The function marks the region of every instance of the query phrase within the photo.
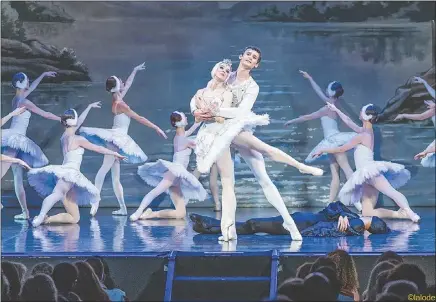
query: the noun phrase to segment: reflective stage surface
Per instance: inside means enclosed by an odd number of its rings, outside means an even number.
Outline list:
[[[61,253],[65,252],[73,254],[88,253],[102,254],[116,252],[121,253],[183,251],[212,252],[231,251],[250,252],[276,249],[282,252],[298,252],[307,254],[316,253],[326,253],[340,247],[354,253],[378,253],[389,250],[405,253],[435,253],[435,207],[413,209],[423,218],[420,223],[416,224],[406,220],[386,220],[392,232],[386,235],[370,235],[335,238],[323,238],[305,237],[302,242],[292,242],[290,236],[254,235],[239,236],[237,241],[229,244],[219,244],[217,235],[201,235],[194,232],[191,227],[191,222],[187,220],[180,221],[172,220],[148,220],[131,223],[127,217],[111,216],[113,209],[101,208],[96,217],[90,220],[89,209],[85,208],[81,210],[81,222],[77,225],[52,225],[33,228],[25,221],[18,222],[13,220],[13,216],[18,213],[19,209],[4,208],[1,213],[2,239],[2,253]],[[239,208],[237,212],[237,221],[244,221],[250,218],[276,216],[277,212],[273,209],[267,208]],[[189,213],[193,212],[218,218],[220,214],[216,214],[210,209],[196,209],[190,208]],[[31,212],[32,217],[36,215],[36,209]],[[313,208],[302,211],[318,211]],[[56,208],[51,214],[60,210]],[[134,209],[129,209],[130,214]]]

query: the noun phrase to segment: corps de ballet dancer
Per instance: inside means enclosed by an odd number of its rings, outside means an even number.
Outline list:
[[[403,165],[385,161],[375,161],[373,152],[374,146],[374,141],[373,124],[377,122],[378,118],[378,112],[373,104],[369,104],[362,107],[359,117],[363,123],[362,128],[355,124],[351,119],[338,109],[335,105],[328,103],[329,108],[337,113],[344,123],[357,133],[355,137],[341,147],[323,148],[314,153],[314,157],[319,156],[325,153],[331,154],[345,152],[355,147],[354,156],[356,170],[350,178],[344,185],[339,193],[339,200],[346,205],[350,205],[356,203],[361,202],[362,206],[362,215],[367,216],[377,216],[381,218],[388,218],[409,219],[416,223],[421,219],[417,214],[412,211],[405,196],[395,189],[406,184],[410,178],[410,173]],[[401,209],[396,211],[380,208],[375,208],[379,193],[381,193],[392,199]]]
[[[313,154],[322,148],[335,147],[341,146],[351,140],[357,134],[353,132],[339,132],[337,120],[338,117],[336,113],[328,109],[327,105],[316,111],[310,114],[304,115],[286,122],[285,127],[293,124],[312,120],[316,119],[320,119],[324,135],[324,139],[311,151],[305,160],[306,163],[311,163],[317,159],[313,157]],[[330,188],[329,202],[335,201],[339,192],[340,186],[340,171],[341,169],[348,180],[354,172],[350,166],[346,153],[337,153],[329,156],[332,178]],[[300,71],[304,78],[308,79],[317,95],[325,102],[329,102],[335,104],[343,94],[344,90],[340,82],[334,81],[329,84],[326,90],[326,96],[319,86],[307,72]],[[360,202],[356,204],[358,210],[361,211]]]
[[[370,217],[362,217],[351,211],[344,205],[341,202],[337,201],[331,203],[322,210],[317,213],[299,212],[295,212],[291,214],[300,232],[303,237],[329,237],[358,236],[363,235],[365,231],[375,234],[384,234],[390,231],[385,221],[376,216]],[[236,222],[236,230],[238,235],[252,235],[258,233],[266,233],[272,235],[286,235],[290,233],[283,227],[283,218],[279,216],[274,217],[258,218],[251,218],[244,222]],[[188,215],[193,223],[192,227],[195,232],[202,234],[220,234],[220,221],[216,219],[193,213]]]
[[[426,119],[431,118],[434,126],[436,127],[435,104],[434,100],[432,101],[425,101],[428,109],[424,112],[419,114],[399,114],[394,120],[396,121],[404,119],[421,121]],[[421,159],[421,165],[425,167],[429,167],[434,168],[435,166],[435,139],[426,149],[419,153],[414,156],[415,160]],[[435,99],[435,90],[423,79],[419,77],[415,77],[415,83],[422,83],[426,88],[429,94]]]
[[[260,184],[268,201],[275,207],[284,218],[285,222],[285,227],[289,229],[293,239],[298,241],[302,239],[277,189],[267,174],[262,153],[266,155],[275,161],[287,164],[295,167],[303,173],[309,173],[315,175],[322,175],[323,171],[317,168],[304,165],[282,151],[263,142],[253,135],[252,128],[258,125],[249,123],[245,125],[225,126],[214,131],[214,139],[207,145],[197,143],[201,148],[201,152],[205,154],[203,162],[197,162],[199,171],[206,170],[214,163],[226,156],[225,163],[219,171],[223,189],[222,200],[222,235],[219,240],[226,241],[238,239],[235,229],[236,198],[234,191],[234,167],[229,150],[224,153],[222,151],[231,144],[236,148],[251,170]],[[207,119],[216,115],[230,120],[229,124],[250,115],[254,115],[252,108],[259,92],[259,87],[250,74],[251,70],[259,66],[261,59],[261,52],[257,47],[249,46],[239,57],[240,61],[237,71],[229,74],[226,82],[219,84],[232,92],[231,107],[221,106],[215,115],[212,111],[196,110],[196,96],[191,101],[191,110],[196,118]],[[214,77],[204,91],[210,90],[213,85],[217,86],[219,82],[219,77]],[[223,183],[223,173],[229,174],[229,183]],[[219,123],[214,122],[214,128]],[[263,121],[260,125],[266,124]]]
[[[134,164],[143,163],[147,160],[147,156],[143,151],[128,134],[129,125],[132,118],[142,124],[153,129],[162,137],[167,138],[164,131],[144,117],[140,116],[127,105],[123,99],[131,86],[137,72],[146,68],[144,63],[135,67],[130,75],[127,79],[125,85],[118,77],[114,76],[109,77],[106,81],[106,90],[112,94],[112,112],[114,115],[114,120],[112,129],[108,129],[88,127],[83,127],[79,130],[79,134],[83,136],[93,143],[113,150],[121,154],[127,158],[126,162]],[[96,176],[95,181],[95,185],[100,193],[103,186],[106,175],[111,169],[112,183],[114,192],[120,207],[120,209],[112,212],[113,215],[127,215],[127,210],[124,199],[123,187],[120,181],[120,161],[116,158],[110,155],[104,155],[103,163]],[[92,204],[90,215],[95,216],[99,207],[99,202]]]
[[[44,72],[36,79],[30,85],[28,76],[24,72],[19,72],[13,76],[12,85],[15,89],[15,95],[12,101],[12,107],[14,110],[18,108],[25,108],[25,110],[19,114],[12,117],[11,125],[9,129],[2,130],[1,145],[1,153],[5,156],[19,159],[23,161],[29,166],[33,168],[38,168],[47,165],[49,161],[39,146],[26,136],[27,130],[32,112],[45,118],[60,122],[60,117],[49,112],[43,110],[26,98],[35,90],[44,77],[56,77],[56,72]],[[27,208],[26,196],[23,184],[23,166],[9,162],[2,161],[2,179],[11,166],[14,177],[14,184],[15,192],[21,208],[22,213],[13,217],[14,219],[21,220],[29,219],[29,212]]]
[[[191,173],[187,171],[192,151],[195,146],[195,141],[188,137],[199,127],[201,123],[196,123],[186,131],[184,130],[188,123],[185,114],[181,112],[176,111],[171,114],[170,119],[171,125],[176,128],[176,133],[173,142],[174,153],[172,162],[160,159],[154,163],[146,163],[138,168],[138,175],[149,185],[155,187],[143,199],[137,211],[130,216],[131,222],[140,219],[165,218],[182,219],[186,217],[186,205],[190,200],[197,201],[202,201],[207,197],[207,193],[196,177]],[[148,206],[155,198],[165,192],[169,193],[175,209],[168,210],[152,211]]]
[[[100,191],[81,173],[80,168],[85,149],[99,153],[112,156],[120,160],[124,159],[124,156],[101,146],[94,145],[83,137],[75,134],[78,128],[81,126],[89,112],[93,108],[100,108],[100,102],[96,102],[89,105],[79,117],[76,111],[73,109],[66,110],[61,117],[61,123],[66,128],[61,138],[61,145],[64,158],[62,165],[50,165],[40,168],[30,170],[28,174],[29,183],[41,196],[46,196],[42,203],[41,212],[32,220],[32,224],[35,228],[42,224],[59,223],[70,224],[74,224],[78,223],[80,219],[79,206],[93,204],[100,200]],[[46,215],[54,205],[62,199],[66,212],[51,216]]]

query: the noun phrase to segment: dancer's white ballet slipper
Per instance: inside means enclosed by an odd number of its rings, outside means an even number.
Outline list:
[[[314,176],[322,176],[324,172],[322,169],[302,164],[297,167],[302,174],[311,174]]]
[[[134,212],[130,217],[130,221],[137,221],[143,213],[143,212],[138,210]]]
[[[354,203],[354,207],[359,211],[360,214],[362,211],[362,206],[361,202],[358,202]]]
[[[43,223],[48,219],[48,216],[47,215],[44,217],[40,215],[36,216],[35,216],[32,222],[32,226],[34,227],[38,227],[39,226]]]
[[[299,252],[302,246],[302,241],[300,241],[292,240],[290,245],[289,252]]]
[[[153,212],[151,208],[147,208],[140,216],[139,219],[143,220],[148,219]]]
[[[232,224],[224,228],[224,231],[222,228],[222,236],[219,237],[218,240],[227,242],[233,240],[237,240],[237,234],[236,230],[235,225],[233,222]]]
[[[236,239],[231,241],[226,242],[224,241],[219,241],[219,245],[220,244],[222,248],[221,251],[224,252],[232,252],[236,251],[237,243]]]
[[[408,219],[409,219],[416,223],[417,222],[419,222],[421,218],[420,217],[419,215],[418,215],[410,209],[406,209],[402,208],[403,209],[399,209],[397,212],[399,218]]]
[[[28,214],[23,212],[23,213],[16,215],[14,217],[15,220],[26,220],[30,218]]]
[[[121,216],[127,216],[127,210],[124,206],[124,208],[119,208],[121,209],[112,212],[112,215]]]
[[[95,216],[98,210],[99,206],[99,202],[96,202],[92,204],[91,207],[90,214],[91,216]]]
[[[295,223],[291,224],[287,224],[283,223],[283,227],[289,232],[293,241],[302,241],[303,239]]]

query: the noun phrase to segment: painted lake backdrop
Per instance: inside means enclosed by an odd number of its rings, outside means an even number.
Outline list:
[[[272,124],[256,129],[256,136],[302,161],[323,137],[320,121],[316,120],[284,128],[284,121],[318,110],[323,104],[307,81],[298,73],[298,69],[307,70],[323,88],[334,79],[343,83],[346,92],[339,106],[356,121],[361,107],[368,103],[374,103],[384,110],[383,122],[376,126],[377,140],[376,156],[381,159],[405,164],[412,173],[412,178],[401,190],[409,199],[412,205],[435,205],[435,170],[421,166],[413,157],[435,139],[435,129],[430,120],[418,123],[392,123],[392,117],[401,112],[424,112],[423,100],[431,99],[422,86],[413,86],[409,80],[416,75],[424,75],[434,88],[434,25],[434,2],[187,2],[2,2],[2,70],[1,110],[4,117],[11,109],[11,101],[14,92],[10,84],[11,76],[18,71],[24,71],[33,79],[43,71],[56,70],[60,76],[54,80],[45,80],[29,98],[45,110],[58,114],[71,107],[82,110],[91,102],[101,100],[104,106],[100,109],[92,109],[84,126],[112,127],[113,117],[110,110],[110,95],[105,92],[104,81],[113,74],[126,79],[133,67],[145,61],[147,70],[138,73],[125,101],[136,111],[168,131],[168,141],[158,137],[155,132],[132,120],[129,133],[143,149],[151,162],[160,159],[171,160],[173,131],[169,122],[169,114],[175,110],[189,111],[189,102],[196,90],[205,86],[210,78],[210,71],[216,61],[230,57],[237,64],[239,54],[246,45],[256,45],[262,49],[262,64],[252,74],[260,86],[260,93],[254,108],[256,112],[270,114]],[[326,172],[322,178],[302,175],[295,169],[274,163],[266,159],[269,174],[290,207],[320,206],[327,201],[331,176],[327,161],[318,163]],[[33,115],[27,135],[40,145],[52,164],[60,164],[62,160],[59,140],[63,130],[60,125]],[[269,206],[258,183],[243,161],[236,165],[236,193],[239,205],[248,207]],[[136,175],[137,165],[123,164],[121,178],[127,204],[135,207],[150,188]],[[102,162],[103,156],[86,151],[81,170],[92,182]],[[8,172],[2,181],[2,198],[4,206],[18,206],[13,189],[12,173]],[[109,174],[102,192],[102,206],[116,206]],[[26,183],[29,205],[40,205],[40,199]],[[170,203],[164,194],[158,201],[164,207]],[[208,200],[191,206],[212,206],[212,201]],[[393,205],[391,199],[379,197],[382,204]],[[200,180],[208,189],[208,175]],[[349,152],[350,162],[354,168],[353,152]],[[194,169],[195,158],[193,154],[190,169]],[[341,130],[349,130],[340,122]]]

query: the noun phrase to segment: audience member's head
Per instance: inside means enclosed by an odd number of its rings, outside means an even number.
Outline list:
[[[396,265],[404,262],[404,261],[403,257],[397,254],[396,252],[392,251],[387,251],[382,254],[379,257],[376,261],[375,265],[376,265],[381,262],[386,261],[392,262],[392,263]]]
[[[298,267],[298,268],[296,272],[296,278],[300,278],[303,279],[309,274],[313,263],[309,262],[307,262]]]
[[[409,295],[413,294],[417,294],[419,293],[418,288],[413,282],[405,280],[396,280],[398,281],[393,281],[386,283],[383,289],[382,293],[389,293],[394,294],[406,300],[408,299]]]
[[[368,281],[366,290],[363,292],[362,297],[364,301],[374,301],[376,298],[376,288],[375,290],[376,283],[378,276],[381,272],[387,271],[394,268],[395,266],[394,264],[388,261],[382,261],[375,265],[375,266],[372,270]]]
[[[10,287],[9,282],[6,276],[2,270],[1,277],[1,301],[9,301],[11,300],[10,295]]]
[[[294,301],[289,298],[289,297],[282,295],[277,295],[275,299],[273,301],[281,302]]]
[[[78,271],[75,265],[67,262],[63,262],[56,265],[53,270],[52,276],[58,290],[64,295],[72,291],[77,281],[78,277]]]
[[[390,273],[387,278],[387,281],[406,280],[410,281],[416,284],[420,293],[426,292],[427,286],[425,273],[416,265],[407,263],[403,263],[398,265],[390,271]]]
[[[335,262],[331,259],[327,257],[320,257],[316,259],[316,260],[312,265],[310,271],[310,273],[317,271],[318,268],[325,266],[330,267],[335,271],[336,271],[336,266]]]
[[[377,277],[376,284],[374,288],[373,292],[368,295],[367,301],[371,301],[369,298],[369,296],[376,296],[382,293],[384,286],[388,281],[387,279],[390,273],[390,270],[386,271],[381,271]]]
[[[108,264],[104,258],[102,257],[96,257],[100,259],[103,265],[104,269],[104,285],[105,285],[107,289],[111,290],[112,289],[117,288],[117,286],[111,275],[110,269]]]
[[[77,282],[75,286],[73,291],[78,294],[81,299],[85,301],[108,301],[109,298],[103,289],[97,276],[91,266],[87,263],[83,261],[79,261],[74,263],[77,268],[79,272]]]
[[[77,301],[82,301],[80,297],[75,293],[73,292],[69,292],[66,296],[66,298],[69,299],[67,300],[72,302]]]
[[[100,258],[94,257],[92,258],[88,258],[88,259],[84,261],[87,262],[93,269],[100,281],[104,281],[104,267],[102,262]]]
[[[318,268],[316,272],[322,273],[328,279],[333,291],[337,294],[335,295],[339,295],[341,288],[340,284],[337,278],[335,271],[330,267],[325,266],[323,267]]]
[[[17,262],[12,262],[15,266],[16,267],[20,282],[23,283],[27,272],[27,268],[24,264]]]
[[[306,296],[305,300],[310,301],[336,301],[338,296],[332,285],[330,283],[327,277],[323,273],[315,272],[310,274],[306,277],[304,281],[304,285]]]
[[[9,261],[2,261],[1,264],[1,269],[9,283],[9,289],[10,299],[13,301],[17,301],[18,299],[21,287],[21,284],[19,274],[16,265],[13,263]]]
[[[352,293],[357,292],[360,287],[359,284],[356,266],[354,261],[352,257],[345,250],[338,249],[330,253],[329,253],[327,257],[334,261],[336,265],[336,273],[337,279],[340,285],[341,292],[348,293]]]
[[[52,265],[46,262],[42,262],[37,264],[32,268],[31,275],[35,275],[39,273],[42,273],[47,275],[52,276],[53,272],[53,268],[54,269]]]
[[[58,294],[56,287],[51,277],[45,274],[37,274],[37,275],[29,277],[25,282],[22,287],[20,295],[20,301],[56,301]]]
[[[279,287],[276,294],[280,295],[285,296],[294,301],[302,301],[305,299],[305,295],[304,280],[299,278],[292,278],[285,280]]]
[[[378,295],[377,296],[375,300],[376,301],[407,301],[392,293],[383,293]]]

